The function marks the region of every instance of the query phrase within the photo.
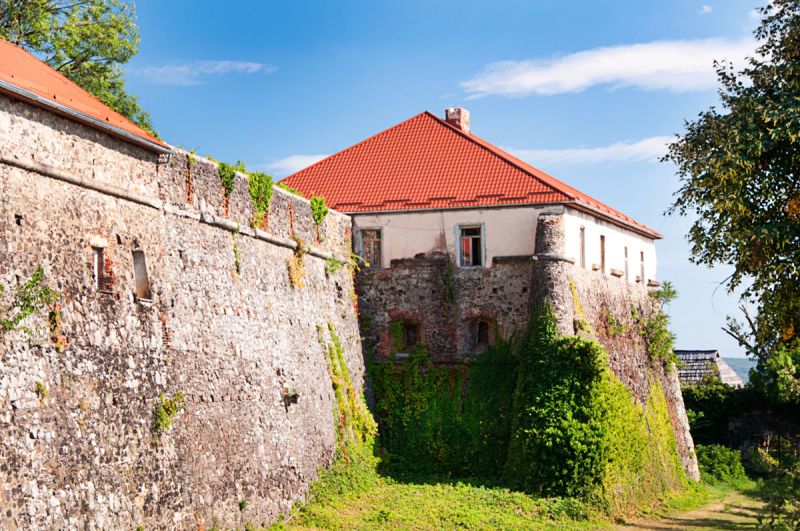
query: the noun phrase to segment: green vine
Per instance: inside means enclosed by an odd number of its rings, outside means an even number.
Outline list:
[[[405,324],[403,320],[392,321],[389,327],[389,334],[391,341],[391,346],[393,353],[404,351],[406,347],[404,334]]]
[[[218,166],[218,174],[223,187],[225,198],[229,197],[234,190],[236,171],[235,167],[221,161]]]
[[[351,449],[358,450],[366,446],[371,446],[374,437],[377,433],[377,425],[366,407],[362,396],[357,393],[350,377],[348,368],[344,356],[344,349],[332,323],[328,323],[327,328],[330,341],[326,340],[324,326],[317,324],[318,339],[325,354],[328,369],[336,401],[334,416],[337,432],[337,440],[341,457],[348,460]]]
[[[273,182],[272,177],[265,173],[261,172],[249,173],[248,180],[248,188],[254,209],[254,213],[251,222],[252,228],[262,228],[266,221],[270,206],[271,199],[273,194]]]
[[[188,154],[187,163],[189,167],[193,167],[196,163],[196,149],[192,149]]]
[[[42,311],[49,306],[54,305],[61,294],[44,284],[44,271],[40,266],[25,283],[16,287],[13,298],[9,305],[0,309],[0,336],[15,329],[27,318]],[[0,298],[5,294],[5,288],[0,283]],[[25,326],[20,329],[29,334],[33,334],[31,330]]]
[[[162,392],[159,396],[158,403],[154,412],[154,418],[153,431],[158,434],[167,432],[171,426],[176,415],[185,409],[183,392],[177,391],[171,398],[167,398]]]

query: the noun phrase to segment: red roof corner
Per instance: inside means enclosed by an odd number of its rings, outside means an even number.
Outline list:
[[[323,195],[331,207],[348,213],[548,204],[567,204],[581,210],[587,211],[653,239],[661,238],[661,234],[517,158],[475,135],[454,126],[426,111],[291,175],[281,181],[309,196]]]
[[[63,75],[23,49],[0,38],[0,91],[68,116],[73,119],[131,141],[154,151],[163,153],[172,151],[169,146],[106,105]]]

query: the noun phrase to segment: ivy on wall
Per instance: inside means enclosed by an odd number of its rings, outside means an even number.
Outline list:
[[[330,339],[326,339],[326,330],[321,324],[317,324],[318,339],[326,357],[326,362],[336,401],[335,421],[338,451],[341,457],[349,460],[351,452],[361,453],[366,449],[371,449],[374,437],[377,433],[377,425],[368,410],[362,396],[357,392],[352,382],[344,356],[344,349],[332,323],[327,323],[327,334]]]
[[[461,477],[480,477],[544,496],[572,496],[592,500],[596,505],[614,516],[657,500],[667,492],[681,488],[684,477],[663,391],[655,378],[649,377],[649,396],[644,406],[637,403],[626,387],[611,374],[605,349],[593,340],[577,337],[558,337],[553,311],[545,308],[533,314],[525,334],[513,341],[503,342],[472,359],[469,365],[439,366],[433,364],[423,346],[418,345],[402,363],[369,363],[368,369],[375,395],[382,444],[388,454],[388,466],[403,471],[444,473]]]

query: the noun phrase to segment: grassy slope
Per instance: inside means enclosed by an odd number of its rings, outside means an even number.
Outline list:
[[[273,529],[449,529],[455,528],[478,529],[592,529],[613,527],[613,523],[587,508],[583,502],[570,499],[543,499],[497,487],[490,487],[450,481],[399,481],[379,475],[368,465],[354,471],[352,467],[342,467],[327,474],[312,489],[313,498],[293,515],[287,523],[274,525]],[[735,485],[694,485],[650,511],[645,518],[654,521],[720,502],[735,493],[752,487],[749,482]]]

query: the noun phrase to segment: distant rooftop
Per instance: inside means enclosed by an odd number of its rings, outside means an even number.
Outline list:
[[[744,381],[728,364],[720,355],[718,350],[674,350],[680,362],[678,367],[679,379],[683,385],[696,385],[710,378],[716,378],[724,383],[733,387],[744,387]]]

